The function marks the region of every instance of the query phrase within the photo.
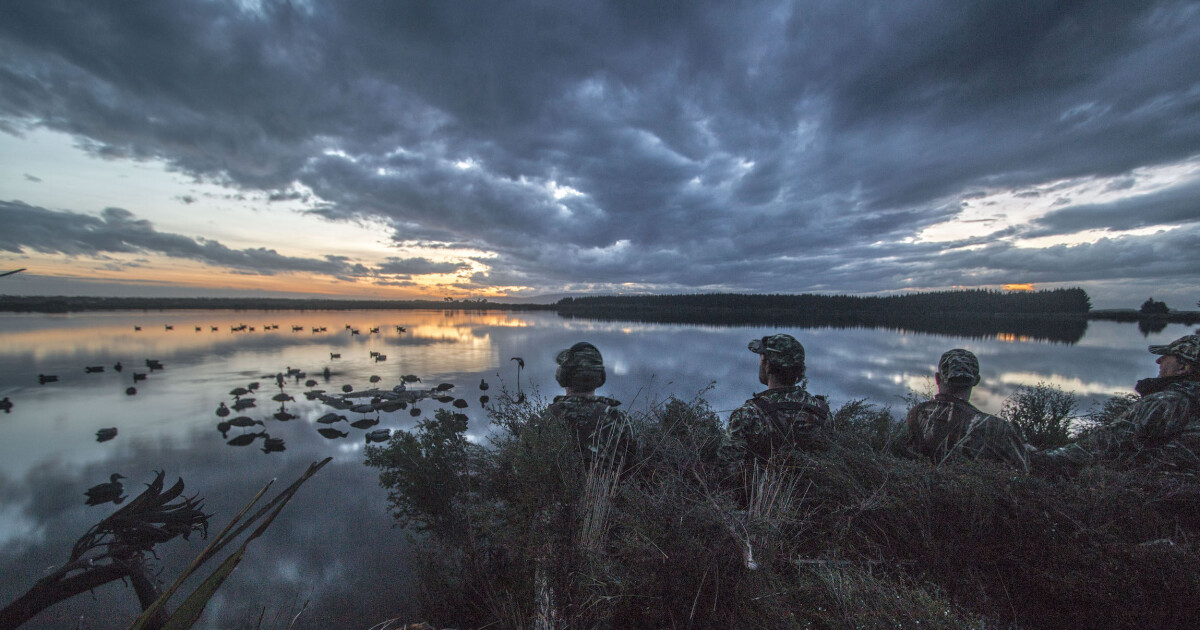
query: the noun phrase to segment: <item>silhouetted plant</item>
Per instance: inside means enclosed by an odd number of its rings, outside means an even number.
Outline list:
[[[1163,315],[1168,314],[1170,310],[1165,302],[1157,301],[1150,297],[1140,306],[1139,313],[1147,315]]]
[[[1033,386],[1020,386],[1003,402],[1000,414],[1012,422],[1021,432],[1026,442],[1037,448],[1050,448],[1064,445],[1071,441],[1071,426],[1077,402],[1073,394],[1066,392],[1056,386],[1039,383]]]

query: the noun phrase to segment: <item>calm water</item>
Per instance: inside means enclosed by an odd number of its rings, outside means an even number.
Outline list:
[[[300,399],[287,408],[300,417],[285,424],[272,419],[274,382],[263,376],[298,367],[319,381],[326,365],[334,372],[324,389],[366,389],[373,374],[389,389],[406,373],[422,377],[416,388],[455,382],[455,393],[470,402],[471,437],[482,440],[489,429],[478,400],[480,379],[490,382],[489,394],[517,387],[516,355],[526,360],[519,386],[548,398],[558,392],[553,380],[555,352],[584,339],[603,350],[610,382],[599,392],[619,398],[634,412],[671,395],[689,400],[699,392],[724,416],[756,389],[757,356],[745,350],[747,341],[778,329],[567,321],[552,313],[473,313],[430,311],[265,312],[95,312],[75,315],[0,315],[0,397],[10,396],[16,407],[0,421],[0,600],[5,604],[66,558],[74,541],[115,506],[85,507],[83,490],[120,472],[131,497],[161,469],[170,483],[183,477],[189,494],[201,494],[218,530],[270,478],[289,484],[312,462],[330,455],[335,459],[303,487],[265,536],[251,544],[247,557],[206,611],[202,627],[253,626],[265,605],[264,628],[284,628],[307,601],[296,627],[367,627],[394,617],[416,621],[407,537],[393,526],[375,470],[363,466],[363,431],[339,426],[351,436],[330,441],[317,433],[314,419],[329,410],[298,395],[306,387],[289,380],[286,390]],[[1069,346],[1002,335],[981,339],[868,329],[787,329],[807,346],[810,390],[828,395],[834,407],[851,398],[865,398],[903,413],[901,397],[910,389],[930,389],[930,374],[940,352],[952,347],[968,347],[980,357],[985,380],[972,400],[985,410],[998,411],[1004,398],[1020,385],[1049,382],[1079,394],[1083,411],[1110,394],[1130,390],[1136,379],[1157,373],[1146,344],[1166,342],[1192,331],[1177,324],[1145,337],[1134,325],[1092,321],[1081,342]],[[132,590],[118,582],[47,609],[27,627],[67,628],[124,628],[139,610]],[[269,433],[286,441],[286,452],[262,453],[260,441],[248,447],[229,447],[216,429],[218,403],[232,403],[229,389],[260,380],[259,405],[246,414],[266,421]],[[199,539],[160,546],[162,578],[168,584],[203,546]],[[165,367],[137,384],[137,396],[126,396],[133,369],[142,373],[147,358],[160,360]],[[403,411],[384,415],[376,428],[409,429],[416,419]],[[98,444],[94,431],[118,426],[118,438]],[[60,382],[38,385],[38,373],[59,375]],[[256,327],[256,332],[230,332],[239,323]],[[88,365],[105,365],[104,373],[85,374]],[[388,355],[383,363],[371,359],[371,350]],[[422,401],[426,416],[441,405]],[[122,374],[111,369],[118,360],[127,367]],[[351,336],[347,323],[363,334]]]

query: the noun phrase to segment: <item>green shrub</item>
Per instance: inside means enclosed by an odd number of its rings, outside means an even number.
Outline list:
[[[1020,386],[1003,402],[1000,414],[1012,422],[1021,432],[1026,442],[1037,448],[1052,448],[1067,444],[1071,439],[1072,415],[1076,408],[1077,402],[1074,395],[1056,386],[1039,383],[1033,386]]]

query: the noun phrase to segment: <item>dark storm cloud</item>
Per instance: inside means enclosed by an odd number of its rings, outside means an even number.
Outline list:
[[[17,3],[5,8],[0,30],[0,124],[13,133],[37,124],[68,132],[98,156],[164,159],[180,171],[262,192],[272,201],[304,198],[293,183],[312,191],[325,218],[388,220],[397,243],[421,242],[491,251],[490,272],[470,282],[545,288],[643,283],[665,290],[876,291],[932,282],[968,285],[1023,273],[1051,278],[1055,261],[1080,280],[1127,276],[1109,264],[1072,266],[1104,251],[1160,268],[1144,258],[1183,237],[1176,232],[1038,252],[993,242],[999,233],[937,247],[912,241],[921,228],[955,217],[961,201],[999,187],[1049,196],[1047,183],[1066,178],[1115,177],[1114,189],[1132,185],[1131,170],[1184,160],[1200,150],[1200,11],[1191,2],[918,0],[867,4],[812,0],[803,2],[687,3],[261,3],[261,11],[224,3]],[[121,247],[159,251],[246,269],[302,269],[349,278],[408,271],[397,261],[372,271],[329,260],[296,261],[267,250],[230,250],[212,242],[154,233],[110,217],[97,230]],[[1038,234],[1067,234],[1078,229],[1176,225],[1187,220],[1186,190],[1165,191],[1136,218],[1121,212],[1139,202],[1062,208],[1037,223]],[[39,248],[37,230],[21,229],[4,247]],[[136,246],[111,232],[131,229]]]
[[[468,268],[467,263],[437,262],[425,258],[415,257],[413,258],[390,258],[384,263],[378,266],[376,270],[379,274],[392,275],[413,275],[453,273],[460,270]]]
[[[1184,185],[1177,186],[1153,193],[1133,196],[1107,203],[1078,205],[1051,212],[1035,221],[1036,227],[1028,233],[1029,237],[1072,233],[1092,229],[1120,230],[1200,222],[1200,180]]]

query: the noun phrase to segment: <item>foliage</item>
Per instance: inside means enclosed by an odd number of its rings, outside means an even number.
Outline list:
[[[1070,442],[1072,421],[1077,402],[1073,394],[1066,392],[1056,386],[1039,383],[1033,386],[1019,386],[1002,404],[1001,415],[1011,421],[1021,432],[1027,442],[1037,448],[1050,448],[1064,445]]]
[[[1157,301],[1150,297],[1140,307],[1139,311],[1141,314],[1152,315],[1163,315],[1168,314],[1170,310],[1165,302]]]

